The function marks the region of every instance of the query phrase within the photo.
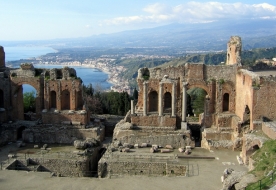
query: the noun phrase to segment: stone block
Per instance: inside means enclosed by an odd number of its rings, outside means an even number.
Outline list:
[[[161,149],[161,153],[169,153],[173,151],[170,149]]]

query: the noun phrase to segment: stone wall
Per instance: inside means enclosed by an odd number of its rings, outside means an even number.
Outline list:
[[[262,131],[270,138],[276,140],[276,122],[263,122],[262,125]]]
[[[59,113],[51,112],[42,112],[42,120],[44,124],[61,124],[66,122],[73,123],[78,123],[81,125],[87,124],[88,122],[88,113],[84,110],[82,111],[63,111]]]
[[[163,116],[161,117],[153,115],[148,115],[150,116],[132,116],[131,118],[131,122],[133,125],[140,126],[147,126],[170,127],[172,130],[176,128],[176,117],[167,116]]]
[[[150,175],[157,176],[186,176],[187,169],[187,165],[180,165],[168,164],[165,162],[150,162],[142,161],[144,162],[118,161],[111,161],[101,160],[99,161],[98,172],[98,176],[103,177],[115,175],[139,175],[152,176]]]
[[[115,138],[122,144],[126,143],[133,144],[131,145],[137,144],[141,145],[142,143],[146,143],[150,146],[155,144],[164,147],[167,145],[171,145],[173,148],[177,148],[189,146],[194,146],[194,142],[190,139],[190,133],[178,133],[180,132],[175,133],[163,134],[167,132],[162,133],[152,132],[141,132],[137,131],[123,130],[125,131],[120,131],[116,136],[112,137]]]
[[[23,137],[22,137],[24,142],[37,143],[54,143],[69,144],[73,144],[74,140],[77,140],[90,138],[99,139],[100,141],[104,140],[104,127],[100,127],[84,129],[80,129],[80,128],[68,125],[64,125],[60,127],[54,125],[50,126],[44,125],[46,126],[40,126],[28,128],[23,131]]]

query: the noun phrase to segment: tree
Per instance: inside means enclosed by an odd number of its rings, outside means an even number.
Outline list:
[[[33,91],[31,92],[25,92],[23,95],[24,112],[25,113],[31,111],[31,112],[35,112],[35,105],[36,107],[35,100],[35,92]]]
[[[133,92],[133,99],[136,100],[138,99],[138,92],[136,88],[135,88]]]

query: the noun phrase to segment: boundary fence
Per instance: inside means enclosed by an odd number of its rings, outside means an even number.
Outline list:
[[[276,180],[276,170],[274,170],[271,174],[252,184],[248,185],[245,189],[246,190],[257,190],[268,189]]]

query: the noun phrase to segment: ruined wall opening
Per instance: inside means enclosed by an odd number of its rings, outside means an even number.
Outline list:
[[[64,110],[70,110],[70,92],[67,90],[63,90],[61,94],[61,109]]]
[[[22,126],[18,128],[17,131],[17,138],[15,139],[20,140],[23,138],[23,131],[27,128],[24,126]]]
[[[51,108],[56,109],[57,105],[56,107],[56,92],[55,91],[51,91],[50,94],[50,104]]]
[[[76,94],[76,101],[77,109],[82,109],[83,105],[83,101],[81,100],[83,100],[82,91],[77,91]]]
[[[19,108],[20,107],[23,107],[24,119],[25,120],[35,120],[36,118],[36,105],[37,93],[36,89],[32,86],[28,84],[24,84],[23,83],[22,88],[18,88],[23,90],[23,101],[22,101],[19,99],[18,105],[17,103],[19,109],[19,110],[22,108]],[[20,98],[20,90],[18,92],[19,96],[18,97]],[[23,105],[21,105],[21,101],[22,102]]]
[[[223,96],[223,111],[229,111],[229,94],[227,93],[226,92]]]
[[[57,68],[56,77],[58,79],[62,79],[63,75],[62,74],[62,70],[58,69]]]
[[[257,144],[256,144],[252,146],[251,145],[250,150],[249,148],[246,152],[246,157],[248,158],[252,155],[258,150],[260,149],[259,145]]]
[[[172,104],[171,105],[172,101],[172,97],[170,92],[166,92],[164,95],[164,108],[166,109],[171,108]]]
[[[153,112],[158,111],[158,93],[155,91],[153,91],[149,93],[148,98],[148,102],[149,108],[148,106],[149,112]]]
[[[187,111],[188,111],[187,114],[189,114],[191,116],[196,116],[197,118],[199,114],[204,113],[205,109],[205,98],[207,94],[207,93],[204,89],[196,87],[188,90],[187,93],[190,97],[191,98],[187,98],[187,105],[189,105],[190,104],[192,108],[192,114],[188,108]],[[191,102],[188,102],[189,101]]]
[[[195,142],[195,147],[201,147],[202,134],[201,129],[201,125],[194,124],[190,124],[189,127],[191,132],[191,136],[192,138]]]
[[[0,89],[0,108],[4,108],[4,95],[3,90]]]
[[[243,124],[245,124],[249,125],[250,123],[250,110],[247,104],[245,107],[245,108],[243,116]]]

